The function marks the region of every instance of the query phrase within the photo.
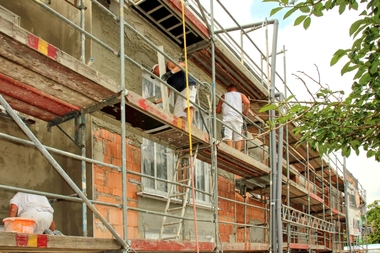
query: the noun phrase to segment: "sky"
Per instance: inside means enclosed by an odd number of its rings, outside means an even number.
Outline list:
[[[276,18],[279,22],[279,26],[277,48],[278,53],[285,45],[286,78],[287,84],[296,95],[298,99],[305,94],[305,89],[303,85],[293,74],[301,74],[297,71],[302,71],[317,79],[316,65],[320,73],[321,83],[328,86],[333,90],[344,90],[346,94],[350,92],[353,74],[341,76],[340,71],[346,61],[342,61],[330,68],[330,61],[334,53],[339,49],[346,49],[351,47],[353,41],[349,34],[350,25],[359,18],[359,11],[347,11],[340,16],[337,10],[331,10],[322,17],[318,18],[312,18],[311,26],[305,31],[302,26],[293,26],[294,20],[299,15],[294,15],[284,21],[282,18],[285,12],[280,12],[273,17],[269,17],[271,9],[278,6],[274,3],[264,3],[260,0],[220,0],[227,9],[241,25],[261,22],[266,19],[270,20]],[[380,169],[379,163],[372,158],[367,158],[365,153],[361,152],[359,156],[352,154],[346,161],[347,168],[359,182],[366,191],[367,197],[367,205],[372,203],[375,200],[380,200],[380,184],[376,181],[380,179]],[[216,0],[214,2],[215,18],[226,27],[234,26],[232,22],[227,18],[225,12],[221,10]],[[282,75],[284,72],[284,54],[278,54],[277,59],[277,69]],[[265,41],[265,32],[254,32],[249,36],[255,41]],[[201,1],[205,7],[209,6],[209,1]],[[318,89],[315,87],[309,87],[312,91]],[[269,31],[269,40],[273,34]],[[262,44],[260,48],[266,45]]]

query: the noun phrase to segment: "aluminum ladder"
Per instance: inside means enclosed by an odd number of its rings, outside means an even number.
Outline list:
[[[165,216],[163,216],[162,223],[159,236],[159,239],[164,240],[179,240],[181,233],[183,222],[183,218],[171,217],[170,218],[177,221],[167,221],[169,215],[173,215],[181,217],[184,217],[186,209],[187,204],[189,202],[192,178],[193,176],[191,172],[190,158],[190,153],[182,154],[178,157],[171,181],[172,183],[169,182],[167,203],[165,209]],[[163,237],[166,228],[176,229],[174,235]],[[193,168],[197,156],[199,145],[198,144],[192,158],[193,158]],[[189,161],[184,165],[181,161]]]

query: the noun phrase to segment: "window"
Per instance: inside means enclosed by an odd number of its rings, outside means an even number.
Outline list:
[[[143,139],[142,155],[143,157],[143,173],[152,177],[168,180],[168,173],[172,174],[173,168],[173,152],[169,149],[163,146],[146,139]],[[168,186],[166,182],[160,181],[152,178],[148,178],[144,177],[143,180],[144,190],[149,192],[154,191],[151,193],[165,194],[168,190]]]
[[[168,183],[154,179],[156,178],[165,179],[165,180],[169,179],[167,175],[172,175],[174,167],[174,152],[170,149],[151,141],[144,138],[142,146],[142,173],[154,177],[150,178],[144,177],[143,179],[144,191],[156,194],[166,195],[168,188]],[[142,96],[145,98],[156,97],[156,99],[161,98],[161,92],[160,83],[156,80],[151,78],[149,74],[144,73],[142,77]],[[170,95],[169,101],[172,106],[174,100],[172,95]]]
[[[194,164],[194,184],[196,189],[209,193],[210,191],[210,168],[211,168],[210,164],[203,162],[199,160],[196,160]],[[206,127],[208,123],[208,118],[206,118],[197,110],[196,110],[194,115],[194,119],[196,123],[197,121],[198,128],[206,132],[207,132]],[[207,195],[201,192],[196,192],[196,199],[201,201],[208,202],[210,201],[209,195]],[[202,118],[201,116],[203,116],[203,120]]]
[[[161,145],[147,139],[143,139],[141,153],[142,151],[142,173],[151,176],[151,178],[143,177],[142,181],[145,192],[166,196],[168,191],[168,183],[156,179],[160,178],[166,180],[171,179],[176,165],[176,161],[174,151]],[[206,192],[210,192],[210,165],[206,163],[196,160],[194,163],[194,183],[196,189]],[[160,83],[156,80],[151,78],[149,74],[143,73],[142,78],[142,96],[145,98],[156,97],[156,99],[161,97]],[[196,199],[201,202],[208,203],[210,198],[207,194],[200,192],[196,192]],[[205,130],[204,123],[208,124],[206,119],[203,121],[200,116],[200,113],[196,111],[194,117],[201,129]],[[174,97],[172,91],[169,100],[170,106],[174,105]]]

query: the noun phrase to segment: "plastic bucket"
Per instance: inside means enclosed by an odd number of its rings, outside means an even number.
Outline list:
[[[4,227],[4,232],[9,232],[28,233],[33,233],[34,231],[35,219],[16,217],[9,217],[3,219]]]

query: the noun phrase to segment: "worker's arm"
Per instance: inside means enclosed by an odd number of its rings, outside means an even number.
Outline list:
[[[49,229],[53,231],[57,228],[56,227],[54,220],[53,220],[49,228]]]
[[[17,217],[18,210],[18,206],[14,204],[11,204],[10,206],[9,213],[9,217]]]
[[[182,70],[172,62],[170,61],[168,61],[167,66],[167,67],[173,74],[178,72]],[[181,62],[176,63],[183,68],[185,68],[185,63]]]
[[[242,94],[241,95],[242,101],[244,106],[243,111],[243,115],[247,116],[250,105],[250,102],[246,95]]]
[[[154,102],[155,104],[159,104],[162,103],[162,98],[163,97],[159,98],[155,101]],[[171,92],[170,88],[168,88],[168,98],[170,96],[170,92]]]
[[[223,94],[221,98],[223,98],[221,99],[219,101],[216,109],[216,113],[218,114],[222,113],[222,108],[223,100],[221,100],[224,99],[224,95]]]
[[[167,64],[167,68],[169,71],[162,75],[161,78],[163,81],[167,81],[172,75],[182,70],[172,62],[170,60]],[[182,62],[178,62],[177,64],[181,66],[183,68],[185,68],[185,64]]]

